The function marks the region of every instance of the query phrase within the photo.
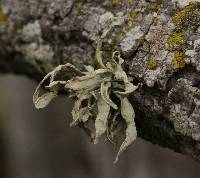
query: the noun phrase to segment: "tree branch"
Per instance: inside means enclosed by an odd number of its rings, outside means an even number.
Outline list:
[[[105,42],[103,48],[105,52],[104,57],[108,58],[112,50],[120,50],[123,54],[125,61],[124,67],[126,71],[133,83],[141,82],[145,85],[132,95],[130,99],[136,112],[136,125],[138,130],[139,136],[154,143],[170,148],[178,152],[189,155],[200,161],[200,63],[199,59],[200,55],[200,3],[192,3],[188,4],[184,1],[179,0],[175,1],[115,1],[87,0],[83,1],[79,0],[42,0],[38,1],[30,0],[1,0],[0,17],[0,72],[10,72],[26,75],[36,80],[41,80],[43,76],[59,64],[63,64],[69,62],[80,68],[88,64],[94,64],[95,41],[98,39],[108,20],[119,13],[130,14],[130,20],[120,27],[115,29]]]

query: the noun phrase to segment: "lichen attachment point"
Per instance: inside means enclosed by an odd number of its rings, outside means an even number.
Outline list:
[[[126,137],[120,148],[115,161],[116,163],[120,154],[137,138],[137,133],[134,120],[135,115],[134,110],[130,102],[128,101],[127,96],[136,90],[138,86],[133,85],[129,80],[125,72],[122,67],[124,61],[121,56],[119,51],[113,52],[111,59],[105,62],[103,59],[101,49],[103,40],[115,25],[121,25],[125,19],[124,17],[118,17],[113,20],[108,27],[103,31],[102,35],[97,42],[96,53],[96,58],[98,65],[98,69],[91,66],[85,66],[85,71],[81,71],[73,65],[69,63],[59,66],[45,76],[43,80],[39,84],[33,96],[33,101],[37,109],[44,108],[51,100],[57,96],[59,91],[66,90],[70,97],[75,98],[74,108],[73,106],[72,115],[73,119],[70,126],[78,126],[83,128],[93,139],[94,143],[98,143],[100,137],[107,132],[108,137],[112,138],[119,131],[117,127],[122,120],[119,116],[120,114],[126,124],[125,133],[126,131]],[[94,121],[95,133],[92,133],[88,126],[88,122]],[[40,96],[39,95],[40,89],[44,83],[49,83],[44,87],[48,90]],[[65,76],[68,71],[73,78],[64,80],[63,78],[59,80],[59,76]]]

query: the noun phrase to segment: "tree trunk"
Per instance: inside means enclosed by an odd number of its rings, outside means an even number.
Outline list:
[[[99,37],[106,25],[106,22],[114,16],[121,14],[126,14],[130,15],[130,20],[126,22],[120,27],[115,28],[108,38],[104,40],[103,49],[105,57],[109,57],[112,51],[116,50],[120,50],[125,60],[124,68],[133,83],[143,83],[143,86],[130,97],[133,106],[136,112],[136,125],[140,137],[160,145],[188,155],[200,161],[200,46],[200,3],[180,0],[164,1],[149,0],[135,1],[129,0],[125,1],[121,0],[40,0],[36,1],[32,0],[0,0],[0,71],[26,75],[38,81],[47,73],[60,64],[69,62],[82,69],[83,65],[94,64],[95,42]]]

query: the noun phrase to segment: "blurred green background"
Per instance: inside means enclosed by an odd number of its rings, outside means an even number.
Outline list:
[[[36,86],[35,82],[25,77],[9,75],[0,75],[0,178],[91,178],[200,178],[200,164],[190,158],[172,151],[150,143],[138,138],[136,142],[120,157],[120,161],[117,165],[113,165],[113,161],[117,152],[118,148],[103,140],[97,145],[91,144],[83,132],[76,128],[70,128],[69,123],[71,119],[71,112],[72,102],[63,97],[58,98],[46,108],[38,111],[34,107],[32,101],[32,95]]]

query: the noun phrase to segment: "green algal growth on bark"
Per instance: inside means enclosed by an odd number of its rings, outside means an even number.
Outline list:
[[[129,80],[125,72],[122,67],[123,60],[118,51],[113,52],[111,59],[107,61],[103,60],[102,52],[101,50],[103,41],[114,26],[121,25],[125,19],[124,17],[116,17],[104,31],[102,35],[97,42],[96,53],[96,59],[98,64],[98,68],[94,68],[93,66],[85,66],[85,71],[81,71],[73,65],[69,63],[59,66],[45,76],[43,80],[39,84],[33,96],[33,101],[37,109],[44,108],[51,100],[57,96],[59,91],[66,90],[70,97],[74,98],[75,100],[74,106],[72,111],[73,121],[71,122],[71,126],[79,125],[90,135],[95,143],[97,143],[99,138],[100,137],[107,132],[107,135],[111,137],[118,132],[116,125],[118,125],[123,121],[120,119],[116,119],[121,113],[121,116],[124,120],[126,124],[126,137],[119,150],[115,162],[117,162],[120,154],[136,139],[137,133],[134,120],[135,115],[134,110],[130,102],[128,101],[127,96],[136,90],[138,86],[133,85]],[[93,133],[88,126],[88,121],[94,121],[95,133]],[[58,78],[65,75],[68,71],[72,76],[72,78],[68,80]],[[46,92],[40,96],[39,95],[41,87],[45,83]]]

